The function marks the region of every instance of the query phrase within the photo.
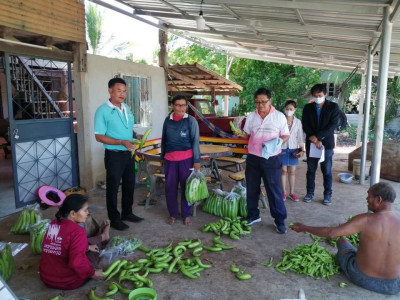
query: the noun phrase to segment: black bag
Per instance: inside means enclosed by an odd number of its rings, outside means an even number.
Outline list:
[[[347,126],[347,118],[345,113],[341,110],[339,110],[339,117],[337,126],[336,130],[339,131],[344,130]]]

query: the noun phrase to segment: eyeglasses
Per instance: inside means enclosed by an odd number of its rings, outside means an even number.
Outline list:
[[[186,105],[188,104],[174,104],[174,106],[179,108],[184,107],[188,106]]]
[[[270,100],[266,101],[261,101],[263,102],[259,101],[258,101],[253,102],[257,105],[266,105],[269,101]]]

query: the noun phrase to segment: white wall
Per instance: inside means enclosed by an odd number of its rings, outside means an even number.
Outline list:
[[[83,155],[89,159],[91,163],[85,163],[85,166],[91,167],[91,171],[81,168],[81,178],[85,176],[86,188],[90,189],[95,187],[97,181],[101,180],[105,180],[104,155],[104,146],[96,141],[94,135],[94,116],[96,109],[106,101],[109,97],[107,83],[117,73],[121,73],[125,75],[134,75],[150,77],[151,81],[152,118],[152,130],[148,139],[161,137],[163,122],[168,112],[167,90],[164,72],[163,68],[114,59],[88,54],[87,65],[86,84],[82,84],[83,96],[84,105],[83,118],[84,137],[88,146],[84,147],[86,151],[90,151],[90,155]],[[136,125],[134,131],[142,135],[147,128]],[[84,154],[80,151],[85,151],[78,146],[79,150],[79,156]],[[86,176],[92,176],[91,180]]]

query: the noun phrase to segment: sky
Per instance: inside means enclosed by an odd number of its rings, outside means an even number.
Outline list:
[[[133,43],[133,46],[123,53],[121,58],[125,58],[125,54],[132,53],[134,61],[135,60],[144,58],[148,63],[152,63],[154,51],[159,48],[158,37],[158,28],[132,18],[99,5],[100,10],[103,12],[103,22],[102,29],[104,33],[103,42],[108,41],[111,34],[115,38],[101,49],[98,54],[106,56],[117,56],[117,53],[112,53],[112,46],[122,42],[128,41]],[[110,0],[103,1],[117,5],[121,8],[127,7]],[[86,8],[89,4],[96,5],[94,3],[87,1],[85,2]]]

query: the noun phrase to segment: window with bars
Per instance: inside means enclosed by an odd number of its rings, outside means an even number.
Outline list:
[[[134,115],[135,123],[144,127],[152,126],[152,118],[151,114],[152,110],[151,87],[151,78],[147,77],[124,75],[122,77],[127,83],[127,87],[126,103],[130,108]]]

